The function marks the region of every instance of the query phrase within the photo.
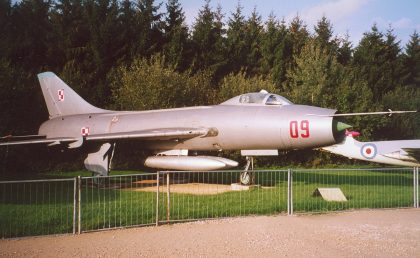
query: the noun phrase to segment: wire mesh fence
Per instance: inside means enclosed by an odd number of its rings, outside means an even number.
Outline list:
[[[0,182],[0,236],[4,238],[37,235],[84,232],[126,227],[147,225],[204,219],[210,219],[258,214],[297,213],[310,213],[369,208],[390,208],[419,207],[419,185],[420,181],[418,168],[393,168],[389,169],[343,169],[267,170],[249,171],[250,186],[244,186],[239,183],[243,171],[210,171],[179,172],[171,171],[132,175],[100,177],[89,177],[60,180],[41,180]],[[326,189],[338,189],[346,200],[330,201],[319,192]]]
[[[16,181],[0,182],[0,238],[6,238],[28,236],[53,234],[74,233],[75,227],[75,193],[76,183],[75,179],[69,179],[67,180],[44,180]]]
[[[415,187],[413,187],[413,168],[391,169],[349,169],[293,170],[293,199],[294,211],[299,213],[306,212],[321,212],[368,208],[394,208],[411,207],[415,206],[413,202],[413,195]],[[346,198],[346,201],[328,201],[319,196],[316,191],[319,188],[339,188]]]
[[[158,179],[157,181],[156,173],[151,174],[146,174],[100,177],[86,177],[81,179],[80,188],[80,202],[79,231],[83,232],[101,230],[113,228],[148,225],[154,224],[156,220],[156,214],[157,196],[156,192]]]
[[[159,201],[159,222],[168,222],[240,216],[255,214],[273,214],[287,211],[287,171],[276,170],[278,171],[255,171],[251,173],[251,177],[254,183],[250,186],[243,186],[239,183],[239,177],[242,171],[223,171],[189,172],[160,172],[164,183],[160,185],[159,190],[160,194]]]

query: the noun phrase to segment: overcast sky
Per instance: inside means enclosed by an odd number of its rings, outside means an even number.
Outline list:
[[[394,31],[403,46],[407,43],[411,34],[416,30],[420,33],[420,0],[294,0],[240,0],[243,10],[244,15],[248,16],[252,11],[255,6],[259,14],[263,17],[263,21],[266,21],[268,16],[271,12],[280,19],[284,18],[288,23],[297,13],[305,21],[311,31],[318,20],[324,15],[332,22],[334,33],[338,35],[345,35],[347,31],[354,45],[357,45],[364,32],[369,31],[375,22],[380,30],[384,32],[389,28],[390,23]],[[179,0],[185,13],[188,25],[192,25],[194,22],[199,10],[204,4],[204,0]],[[229,18],[237,5],[237,0],[224,1],[220,0],[211,0],[211,6],[215,7],[220,4],[225,15],[225,19]]]

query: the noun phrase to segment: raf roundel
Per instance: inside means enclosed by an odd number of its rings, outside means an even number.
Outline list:
[[[368,159],[372,159],[376,156],[377,152],[377,148],[375,144],[369,143],[364,145],[363,145],[361,149],[361,154],[364,158]]]

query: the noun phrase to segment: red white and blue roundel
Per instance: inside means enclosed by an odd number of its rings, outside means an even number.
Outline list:
[[[369,159],[374,159],[377,153],[377,148],[375,144],[369,143],[364,145],[363,145],[361,149],[361,154],[364,158]]]

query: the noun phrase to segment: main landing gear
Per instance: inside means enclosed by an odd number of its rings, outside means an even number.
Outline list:
[[[111,167],[111,163],[114,155],[115,145],[115,143],[103,143],[96,152],[90,153],[89,153],[87,157],[84,161],[85,168],[93,173],[94,176],[108,176]]]
[[[246,156],[247,163],[246,164],[243,172],[241,172],[239,180],[242,185],[250,185],[254,184],[254,180],[255,180],[253,169],[254,171],[253,157]],[[251,168],[251,171],[249,171],[249,168]]]

